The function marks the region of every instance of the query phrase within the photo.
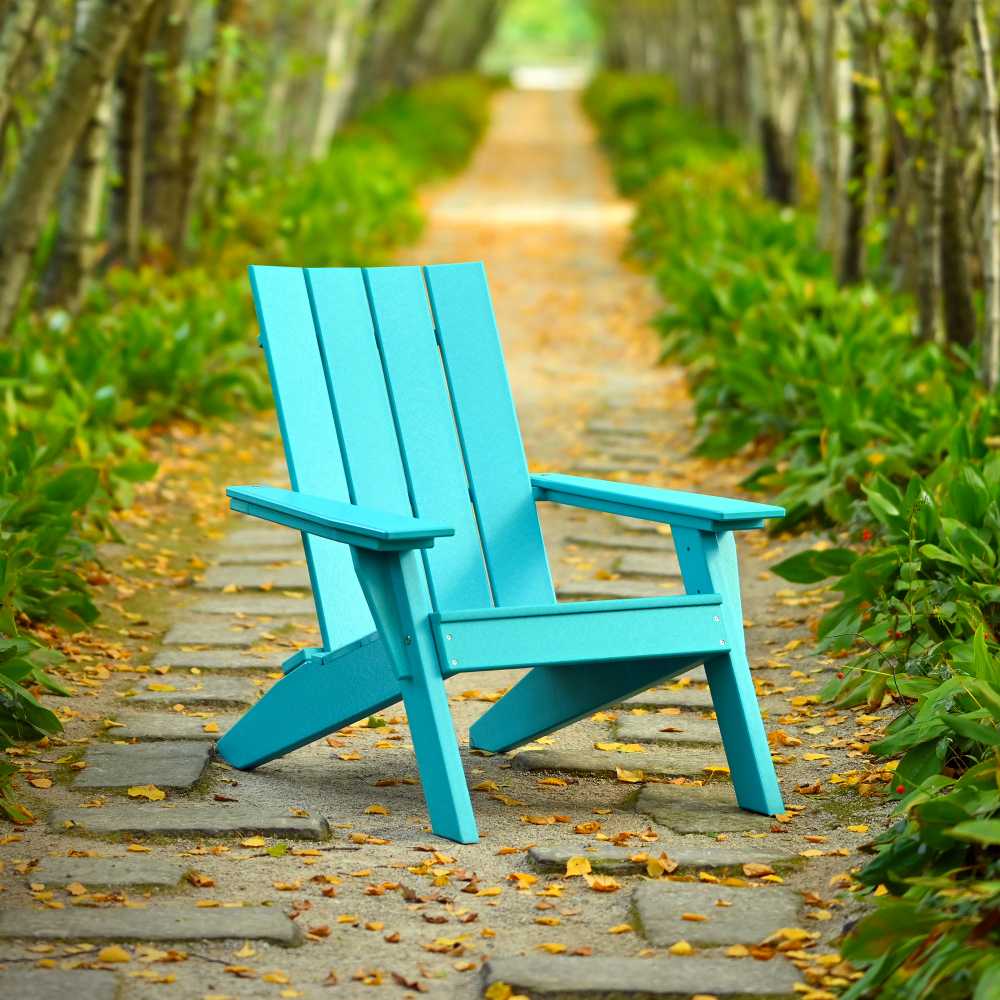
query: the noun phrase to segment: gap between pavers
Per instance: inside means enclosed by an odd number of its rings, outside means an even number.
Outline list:
[[[324,840],[329,838],[330,830],[326,820],[320,817],[304,817],[272,813],[254,805],[193,803],[184,802],[179,805],[170,803],[166,805],[131,803],[119,806],[110,805],[97,809],[63,809],[54,811],[49,820],[50,829],[62,832],[68,829],[97,836],[223,836],[256,834],[308,840]]]
[[[222,550],[216,556],[215,561],[220,565],[253,565],[262,566],[287,563],[305,563],[304,552],[301,543],[296,544],[263,548],[249,547]]]
[[[303,940],[302,931],[279,908],[264,906],[198,909],[191,904],[171,904],[158,902],[148,908],[92,908],[76,907],[59,910],[37,910],[20,907],[0,911],[0,938],[42,940],[106,940],[136,941],[255,940],[264,940],[286,946],[300,945]]]
[[[153,784],[165,789],[188,789],[202,777],[209,761],[211,746],[202,742],[188,741],[157,741],[159,742],[120,745],[92,744],[85,757],[87,767],[78,773],[74,781],[74,788],[125,788],[137,785]]]
[[[642,715],[623,715],[618,718],[615,733],[616,739],[622,742],[637,742],[653,744],[704,745],[721,746],[721,735],[717,721],[686,713],[679,715],[663,715],[654,713]]]
[[[272,633],[275,628],[280,628],[281,624],[240,621],[226,621],[215,616],[190,615],[188,618],[171,626],[161,641],[164,646],[193,645],[235,647],[248,647],[261,640],[264,635]]]
[[[74,1000],[115,1000],[119,995],[120,981],[116,975],[108,971],[80,969],[67,970],[51,969],[12,969],[0,972],[0,996],[8,1000],[66,1000],[70,996]]]
[[[624,555],[616,564],[615,571],[623,577],[647,577],[662,580],[676,581],[679,586],[681,582],[681,571],[675,560],[671,559],[667,553],[662,555],[632,552]]]
[[[665,525],[640,518],[634,518],[623,515],[612,515],[612,522],[618,525],[621,529],[634,533],[655,534],[670,538],[671,534],[669,529]]]
[[[598,460],[586,460],[572,464],[570,474],[589,476],[605,476],[620,473],[633,473],[639,475],[647,475],[655,471],[656,464],[647,462]]]
[[[705,777],[707,768],[727,766],[721,749],[697,749],[684,747],[667,751],[657,750],[635,753],[617,751],[544,749],[522,751],[513,758],[512,765],[517,770],[575,773],[614,777],[618,769],[643,771],[647,775],[671,777]]]
[[[273,527],[256,526],[258,527],[238,527],[227,534],[221,544],[221,549],[228,549],[248,547],[278,547],[288,545],[290,539],[296,535],[287,528],[277,526]]]
[[[199,614],[224,615],[245,615],[251,618],[255,616],[280,618],[287,617],[299,618],[304,622],[311,622],[315,620],[314,605],[308,594],[300,592],[298,596],[262,592],[258,593],[216,594],[203,596],[197,601],[186,608],[188,612]]]
[[[801,895],[793,889],[770,885],[736,888],[712,884],[668,881],[646,881],[634,890],[632,899],[643,936],[656,947],[669,947],[682,939],[696,946],[750,945],[760,943],[780,929],[798,926],[801,918]],[[685,915],[704,917],[702,921],[685,919]]]
[[[141,711],[128,714],[118,714],[114,721],[121,724],[106,729],[102,735],[113,739],[172,740],[196,740],[210,742],[220,739],[238,719],[238,715],[218,715],[207,718],[194,717],[172,712]],[[213,725],[218,728],[210,732],[205,731],[205,725]]]
[[[213,566],[208,569],[201,580],[195,585],[198,590],[222,590],[227,587],[235,587],[252,591],[257,590],[274,588],[278,590],[308,590],[310,586],[309,572],[306,566],[283,566],[279,567],[235,566]]]
[[[776,865],[794,863],[797,857],[784,849],[757,846],[752,842],[735,840],[722,843],[699,837],[680,837],[660,841],[641,848],[632,848],[603,845],[592,847],[553,847],[535,846],[529,849],[529,856],[536,869],[549,872],[564,872],[568,861],[575,857],[583,857],[589,860],[593,870],[613,874],[646,874],[646,858],[658,858],[662,852],[677,864],[679,872],[707,870],[737,873],[744,864],[755,863]]]
[[[505,983],[536,1000],[543,997],[561,1000],[595,1000],[602,998],[637,1000],[688,1000],[697,993],[732,1000],[784,1000],[795,996],[794,985],[800,979],[797,971],[784,960],[776,959],[766,963],[739,959],[696,957],[634,958],[555,956],[532,955],[493,958],[483,966],[483,993],[494,983]]]
[[[607,421],[596,420],[588,423],[585,427],[585,433],[600,435],[622,436],[632,438],[648,438],[654,431],[648,428],[631,424],[621,425]],[[655,429],[662,432],[662,426]]]
[[[769,832],[774,824],[774,818],[742,810],[738,806],[732,786],[729,782],[714,782],[703,786],[657,784],[643,786],[634,809],[639,813],[648,816],[658,824],[680,834],[697,834],[714,835],[720,833]]]
[[[226,705],[244,707],[253,704],[257,699],[258,688],[248,680],[234,678],[159,677],[146,680],[138,693],[124,699],[126,704],[159,705]],[[170,690],[156,690],[167,686]],[[156,686],[150,691],[151,684]]]
[[[576,534],[563,539],[566,544],[586,547],[605,548],[614,550],[647,553],[653,552],[669,554],[676,552],[669,536],[633,532],[629,534],[602,535]]]
[[[649,708],[675,708],[711,711],[714,707],[711,694],[707,687],[679,686],[675,687],[653,687],[622,702],[622,707],[628,709],[636,707]]]
[[[153,667],[169,667],[179,669],[219,670],[224,671],[232,670],[261,671],[273,672],[278,670],[291,653],[256,653],[251,650],[233,649],[214,650],[166,649],[158,652],[153,661]],[[172,683],[167,677],[160,680]]]
[[[650,597],[661,597],[680,592],[679,584],[667,586],[656,582],[636,582],[625,580],[605,580],[593,579],[561,582],[556,587],[557,597],[566,600],[591,599],[628,599]]]
[[[146,857],[128,856],[101,858],[43,858],[29,873],[28,878],[33,883],[41,883],[47,886],[63,886],[77,882],[89,888],[153,887],[172,887],[177,885],[191,868],[179,862]]]

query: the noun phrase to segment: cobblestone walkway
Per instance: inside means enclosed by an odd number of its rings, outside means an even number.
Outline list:
[[[58,780],[44,798],[48,819],[0,841],[5,864],[0,916],[0,996],[21,1000],[74,994],[76,999],[370,996],[491,997],[813,997],[844,981],[832,940],[847,916],[835,895],[885,809],[847,789],[868,782],[865,741],[878,715],[857,717],[819,706],[816,693],[829,665],[810,658],[807,622],[818,596],[784,588],[764,567],[792,543],[748,537],[741,544],[750,653],[789,811],[776,822],[736,810],[701,670],[509,756],[465,756],[483,840],[478,846],[456,846],[429,836],[407,729],[397,709],[378,727],[357,726],[246,775],[212,759],[212,742],[271,681],[293,643],[316,644],[305,569],[295,536],[234,519],[149,663],[150,672],[111,683],[87,708],[114,721],[74,752],[48,754]],[[576,472],[717,493],[736,492],[744,467],[689,458],[691,415],[679,370],[656,366],[657,337],[644,323],[656,306],[651,287],[619,260],[628,222],[572,94],[507,92],[497,98],[493,129],[468,172],[429,198],[430,227],[410,261],[486,260],[532,469]],[[680,588],[669,534],[618,518],[553,508],[542,510],[553,570],[562,599],[645,596]],[[451,681],[452,707],[464,746],[469,724],[517,677],[492,673],[478,690],[467,676]]]

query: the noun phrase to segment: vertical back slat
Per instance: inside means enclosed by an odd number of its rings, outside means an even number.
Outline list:
[[[359,268],[316,269],[306,269],[306,278],[330,395],[345,461],[347,482],[352,502],[392,513],[412,514],[410,500],[363,276]]]
[[[303,270],[296,268],[268,267],[250,267],[250,278],[281,431],[292,489],[337,500],[350,499]],[[372,632],[374,626],[355,573],[348,547],[325,539],[303,535],[316,609],[326,648],[335,649]]]
[[[432,516],[455,527],[455,537],[440,539],[424,553],[434,604],[440,610],[485,607],[492,603],[478,530],[470,500],[469,487],[421,270],[416,267],[365,268],[365,278],[414,514]],[[355,456],[348,454],[352,469]]]
[[[545,604],[555,599],[521,439],[484,269],[480,262],[430,266],[424,270],[465,459],[493,593],[497,606]]]

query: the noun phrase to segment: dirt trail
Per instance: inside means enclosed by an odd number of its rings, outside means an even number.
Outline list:
[[[885,809],[844,789],[878,783],[862,752],[878,716],[857,718],[819,705],[816,691],[832,666],[811,656],[807,623],[822,595],[788,590],[766,572],[766,562],[795,543],[752,536],[741,541],[748,644],[790,814],[777,822],[736,812],[702,671],[541,741],[518,759],[468,754],[467,727],[517,678],[511,673],[458,677],[448,682],[483,841],[477,846],[454,846],[430,837],[406,725],[397,708],[380,728],[355,727],[244,775],[209,757],[212,738],[269,684],[295,644],[316,644],[305,568],[294,536],[231,518],[224,539],[211,512],[197,512],[158,538],[155,514],[133,515],[147,551],[162,545],[193,552],[194,586],[121,596],[132,617],[109,628],[136,641],[73,699],[66,743],[39,753],[32,773],[52,776],[52,788],[30,794],[43,821],[0,843],[0,993],[35,1000],[68,988],[57,974],[69,968],[80,997],[365,997],[379,984],[388,995],[474,998],[493,980],[532,995],[581,996],[600,983],[616,996],[792,996],[795,982],[836,986],[842,971],[829,941],[845,918],[835,892]],[[657,365],[658,337],[647,324],[657,305],[651,283],[621,261],[630,209],[616,195],[574,93],[506,91],[497,95],[492,128],[465,174],[428,194],[426,235],[401,258],[418,263],[485,260],[531,467],[733,494],[746,466],[691,458],[692,415],[679,369]],[[542,506],[543,523],[560,598],[645,596],[680,588],[669,536],[607,516]],[[168,442],[187,463],[155,488],[168,505],[210,466],[219,497],[235,466],[280,453],[277,439],[257,428],[221,452],[218,439]],[[101,938],[122,906],[135,906],[135,926],[124,933],[128,962],[99,962]],[[583,855],[614,874],[604,885],[563,877],[567,858]],[[644,853],[672,858],[687,882],[648,880]],[[129,785],[170,786],[165,801],[143,803],[125,794]],[[220,935],[228,940],[186,943],[185,928]],[[304,948],[278,947],[297,928],[308,935]],[[240,817],[267,835],[259,842],[238,831]],[[618,767],[645,771],[646,783],[619,779]],[[617,741],[626,752],[594,748]]]

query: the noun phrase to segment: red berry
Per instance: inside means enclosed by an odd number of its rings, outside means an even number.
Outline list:
[[[836,675],[838,679],[843,679],[845,675],[843,671],[838,671]]]
[[[905,791],[905,786],[902,784],[900,784],[896,786],[896,790],[897,794],[903,794]]]
[[[871,540],[873,536],[872,530],[865,528],[862,532],[862,539],[865,541]]]

